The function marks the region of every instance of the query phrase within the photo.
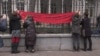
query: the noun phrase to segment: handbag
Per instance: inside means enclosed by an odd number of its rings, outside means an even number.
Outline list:
[[[0,48],[4,46],[3,38],[0,37]]]

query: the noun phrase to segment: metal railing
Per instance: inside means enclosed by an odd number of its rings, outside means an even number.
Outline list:
[[[37,13],[42,13],[40,12],[45,13],[52,13],[50,12],[55,13],[64,13],[74,11],[79,9],[83,14],[86,10],[89,12],[89,16],[91,17],[91,24],[93,31],[96,27],[95,28],[96,22],[96,17],[98,16],[99,12],[100,5],[99,3],[100,1],[98,0],[69,0],[71,1],[67,0],[57,0],[57,2],[56,2],[52,0],[47,0],[49,1],[45,0],[47,1],[37,0],[25,0],[21,1],[23,0],[18,0],[18,2],[15,0],[4,0],[4,1],[2,0],[2,2],[0,2],[0,13],[2,14],[6,13],[7,15],[12,14],[10,13],[16,9],[16,8],[20,10],[30,11],[34,12],[33,11]],[[70,24],[66,24],[54,25],[48,24],[38,23],[37,21],[36,26],[37,33],[71,33],[71,26]],[[62,3],[57,4],[58,1]],[[22,32],[24,32],[23,30],[22,28]],[[8,29],[7,34],[9,31]],[[31,2],[34,1],[34,3]],[[52,5],[53,4],[55,5]]]

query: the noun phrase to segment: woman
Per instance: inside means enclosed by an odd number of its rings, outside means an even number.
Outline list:
[[[76,12],[72,19],[72,34],[73,46],[73,50],[75,51],[79,51],[80,49],[80,42],[79,44],[80,38],[80,21],[81,23],[80,13],[81,12],[77,11]]]
[[[86,51],[89,50],[87,51],[92,51],[92,46],[91,33],[92,35],[91,29],[90,18],[88,17],[88,13],[85,12],[84,15],[85,16],[81,23],[82,27],[82,35],[84,39],[84,49],[82,50]],[[87,44],[89,43],[89,47],[87,47],[88,45]]]
[[[35,51],[34,48],[36,40],[36,31],[34,21],[32,16],[28,16],[25,21],[23,25],[23,27],[24,27],[26,31],[25,36],[25,42],[26,52],[34,52]]]

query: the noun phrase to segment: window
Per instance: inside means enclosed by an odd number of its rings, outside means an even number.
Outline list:
[[[51,6],[51,13],[56,13],[56,4],[52,3]]]
[[[2,14],[7,14],[8,10],[8,0],[6,0],[2,2]]]
[[[47,10],[45,6],[45,4],[41,3],[41,13],[46,13],[46,9]]]
[[[64,13],[69,12],[73,11],[72,10],[72,0],[64,0],[63,7],[63,11]],[[74,3],[75,3],[75,2],[74,1]],[[74,6],[75,6],[75,5],[74,4]],[[74,9],[75,9],[75,8],[74,7]]]
[[[24,0],[16,0],[16,5],[18,10],[24,10]]]
[[[65,4],[63,5],[64,13],[68,12],[67,11],[67,9]]]

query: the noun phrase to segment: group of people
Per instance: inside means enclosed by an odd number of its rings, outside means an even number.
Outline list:
[[[12,35],[12,48],[11,46],[12,50],[11,53],[19,53],[18,48],[19,43],[20,39],[21,35],[20,37],[21,31],[21,17],[18,12],[14,11],[12,15],[10,17],[9,23],[10,22],[9,24],[10,28],[10,32]],[[26,50],[24,51],[29,52],[34,52],[35,51],[34,48],[36,40],[36,32],[35,27],[34,20],[32,16],[28,15],[25,20],[23,24],[23,28],[25,29],[25,44]]]
[[[18,11],[14,11],[9,17],[9,30],[11,31],[9,31],[12,36],[11,39],[11,53],[18,53],[21,51],[18,51],[18,48],[21,36],[21,24],[22,20],[21,22],[21,17]],[[36,40],[36,33],[34,21],[33,17],[29,15],[28,14],[23,23],[24,24],[22,24],[25,31],[25,45],[26,49],[25,52],[33,52],[31,53],[35,52],[34,48]],[[2,20],[3,18],[4,20],[3,16],[4,15],[0,16],[0,23]],[[6,16],[5,19],[7,20]],[[0,29],[3,28],[1,27],[0,27]],[[7,25],[6,24],[6,26],[7,26]],[[3,30],[3,32],[4,32],[4,31]],[[1,31],[1,30],[0,30],[0,31]]]
[[[81,20],[80,12],[78,10],[73,17],[72,20],[72,33],[73,47],[74,52],[75,51],[79,51],[80,49],[80,37],[82,37],[83,41],[83,47],[85,47],[81,50],[86,51],[92,51],[92,46],[91,33],[92,35],[91,27],[90,18],[88,16],[88,12],[85,12],[84,14],[84,18]]]
[[[88,17],[88,13],[86,12],[84,13],[84,17],[81,21],[81,17],[79,12],[76,12],[74,16],[72,18],[72,33],[73,47],[74,52],[75,51],[79,51],[80,49],[80,37],[84,38],[83,39],[83,43],[84,47],[83,50],[85,51],[89,50],[87,51],[92,51],[92,46],[91,33],[92,35],[91,29],[90,18]],[[12,41],[11,48],[11,53],[19,53],[18,48],[21,35],[21,17],[17,11],[14,11],[11,15],[10,17],[9,15],[9,25],[10,33],[12,34],[11,41]],[[23,23],[23,27],[25,30],[25,45],[26,49],[25,52],[32,52],[32,54],[35,50],[34,48],[36,41],[36,31],[35,27],[34,18],[32,16],[28,15]],[[0,15],[0,20],[2,18]],[[89,45],[87,45],[88,42]]]

